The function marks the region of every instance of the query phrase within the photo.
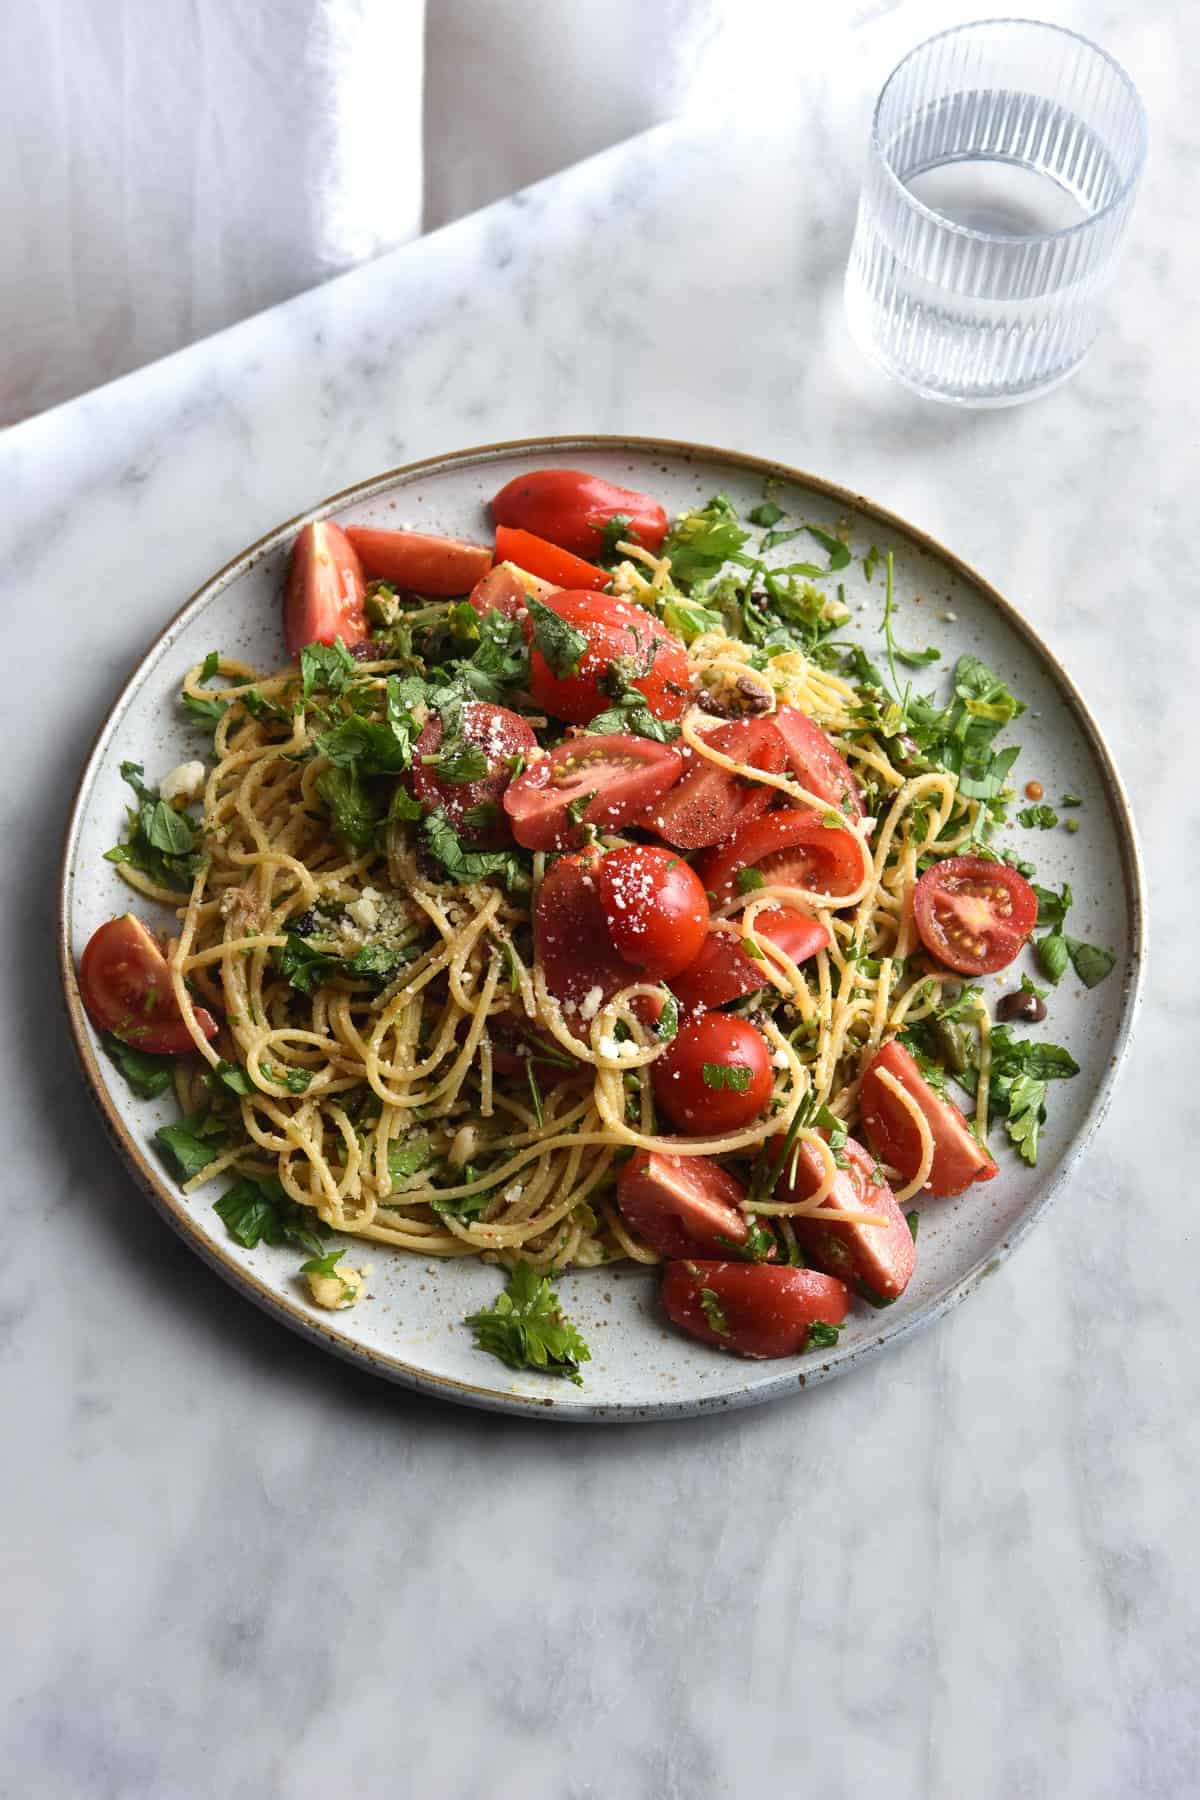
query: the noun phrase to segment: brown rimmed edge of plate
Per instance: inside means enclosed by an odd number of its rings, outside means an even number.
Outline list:
[[[1046,643],[1011,602],[965,561],[888,509],[842,486],[772,459],[685,441],[606,434],[568,434],[503,441],[424,458],[353,484],[279,525],[229,561],[190,595],[132,668],[92,743],[74,792],[65,830],[58,889],[58,955],[63,997],[74,1047],[107,1135],[156,1209],[206,1264],[266,1312],[311,1342],[368,1371],[437,1398],[519,1416],[583,1423],[621,1423],[691,1417],[759,1404],[845,1372],[879,1350],[933,1324],[964,1299],[1007,1258],[1047,1210],[1105,1118],[1141,1003],[1146,952],[1145,873],[1128,797],[1104,736],[1071,678]],[[1047,668],[1080,725],[1103,774],[1118,824],[1130,925],[1130,959],[1124,974],[1122,1014],[1112,1057],[1078,1133],[1045,1191],[1007,1238],[936,1300],[798,1374],[790,1370],[729,1394],[649,1404],[572,1402],[562,1406],[551,1392],[542,1398],[440,1376],[369,1349],[282,1298],[203,1234],[181,1196],[171,1188],[120,1119],[92,1044],[71,950],[70,908],[74,872],[72,855],[83,799],[111,733],[117,729],[141,669],[169,642],[200,603],[241,576],[306,524],[414,480],[519,454],[589,453],[664,455],[685,461],[726,463],[771,480],[795,483],[886,527],[946,565],[988,601]]]

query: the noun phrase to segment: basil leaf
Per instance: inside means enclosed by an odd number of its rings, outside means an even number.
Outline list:
[[[150,1099],[158,1097],[172,1084],[172,1072],[178,1058],[151,1054],[126,1044],[111,1034],[105,1033],[101,1040],[105,1052],[117,1066],[129,1086],[139,1097]]]
[[[172,1124],[157,1129],[155,1139],[181,1181],[185,1182],[200,1172],[214,1160],[217,1153],[212,1144],[203,1141],[185,1124]]]
[[[1068,966],[1069,954],[1066,938],[1059,932],[1054,932],[1036,940],[1036,952],[1041,969],[1048,979],[1055,985],[1060,981]]]
[[[1065,941],[1070,959],[1076,973],[1088,989],[1093,988],[1106,978],[1114,966],[1116,959],[1113,953],[1105,949],[1068,937]]]

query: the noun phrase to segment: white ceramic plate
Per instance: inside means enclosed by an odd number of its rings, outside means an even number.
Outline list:
[[[1126,799],[1102,738],[1070,680],[1018,613],[978,576],[906,523],[858,497],[794,470],[730,452],[656,441],[585,437],[534,440],[468,451],[395,470],[340,494],[280,527],[226,566],[192,597],[151,648],[112,709],[84,771],[65,842],[59,951],[68,1012],[84,1072],[112,1136],[140,1185],[191,1246],[224,1277],[280,1320],[323,1346],[390,1378],[463,1403],[568,1420],[636,1419],[688,1414],[763,1401],[846,1369],[933,1319],[972,1290],[1033,1226],[1100,1121],[1128,1040],[1138,995],[1144,912],[1137,846]],[[1079,833],[1011,831],[1047,886],[1069,879],[1076,895],[1073,932],[1115,950],[1118,966],[1090,994],[1070,975],[1055,992],[1047,1032],[1074,1053],[1082,1074],[1057,1086],[1036,1170],[1001,1146],[1001,1178],[956,1199],[923,1201],[917,1273],[902,1300],[882,1312],[857,1302],[834,1352],[754,1364],[703,1347],[669,1330],[657,1309],[653,1274],[618,1268],[564,1275],[557,1285],[592,1350],[583,1388],[531,1373],[514,1374],[476,1349],[462,1319],[501,1290],[500,1272],[473,1261],[432,1264],[371,1244],[370,1298],[343,1314],[322,1314],[307,1301],[293,1248],[242,1250],[211,1210],[223,1182],[186,1201],[168,1179],[150,1146],[154,1129],[171,1115],[170,1103],[139,1102],[101,1052],[79,1002],[74,965],[93,928],[130,904],[131,893],[101,855],[120,835],[127,792],[118,775],[122,758],[142,759],[152,780],[197,750],[197,736],[180,718],[176,698],[181,673],[217,646],[267,670],[282,662],[278,600],[291,539],[304,520],[326,517],[473,537],[486,535],[485,501],[510,477],[535,466],[579,466],[654,495],[672,512],[725,490],[742,511],[759,501],[768,477],[789,514],[828,528],[847,523],[855,558],[845,575],[853,633],[880,655],[882,582],[867,587],[860,559],[872,545],[895,553],[900,638],[941,647],[944,672],[964,650],[980,654],[1031,707],[1015,729],[1022,745],[1016,779],[1042,778],[1051,801],[1071,790],[1084,800]]]

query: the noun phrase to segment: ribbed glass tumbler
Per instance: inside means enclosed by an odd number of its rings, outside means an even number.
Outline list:
[[[1003,406],[1031,398],[1063,382],[1082,361],[1098,330],[1100,300],[1113,272],[1146,151],[1146,114],[1125,71],[1098,47],[1069,30],[1028,20],[995,20],[952,28],[917,47],[894,70],[878,100],[846,284],[850,328],[865,352],[901,381],[926,396],[967,407]]]

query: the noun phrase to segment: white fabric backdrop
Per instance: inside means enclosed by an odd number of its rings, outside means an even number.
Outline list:
[[[958,0],[37,0],[0,3],[0,345],[0,424],[13,422],[220,328],[681,111],[778,108],[785,128],[815,79],[854,95],[881,80],[897,56],[931,30],[1002,9]],[[1110,13],[1116,48],[1128,23],[1120,0],[1099,9],[1089,0],[1085,28],[1102,37],[1096,12]],[[1041,0],[1041,14],[1074,24],[1079,5]]]

